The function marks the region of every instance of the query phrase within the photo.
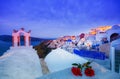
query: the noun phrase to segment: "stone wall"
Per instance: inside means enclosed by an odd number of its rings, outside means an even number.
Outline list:
[[[101,52],[105,52],[106,56],[109,57],[110,49],[110,43],[107,43],[99,46],[99,51]]]

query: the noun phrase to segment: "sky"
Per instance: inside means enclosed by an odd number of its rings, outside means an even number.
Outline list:
[[[31,30],[31,36],[43,38],[53,38],[62,36],[67,35],[78,35],[81,33],[86,33],[90,31],[90,29],[95,28],[99,26],[111,25],[120,24],[120,0],[0,0],[0,35],[10,35],[12,34],[12,30],[14,29],[18,30],[23,27],[26,31]]]

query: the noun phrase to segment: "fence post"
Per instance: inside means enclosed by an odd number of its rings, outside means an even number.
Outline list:
[[[115,71],[115,48],[111,46],[110,51],[110,55],[111,65],[111,69],[114,73]]]
[[[120,63],[119,65],[119,75],[120,73]]]

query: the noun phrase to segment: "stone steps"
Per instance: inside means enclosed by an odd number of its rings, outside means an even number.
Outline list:
[[[50,73],[46,63],[43,58],[40,58],[41,68],[42,66],[42,71],[43,75]]]

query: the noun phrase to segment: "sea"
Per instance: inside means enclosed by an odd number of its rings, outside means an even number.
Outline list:
[[[8,42],[2,41],[0,39],[0,56],[1,56],[12,46],[12,42]],[[35,46],[41,43],[41,41],[31,41],[31,45],[34,46]],[[24,45],[24,42],[21,42],[21,45]]]

